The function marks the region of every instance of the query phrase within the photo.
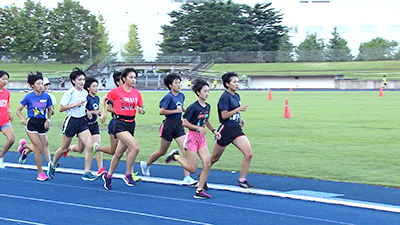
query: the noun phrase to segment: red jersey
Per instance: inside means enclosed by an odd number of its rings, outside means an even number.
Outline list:
[[[3,115],[1,116],[0,117],[0,126],[2,126],[7,123],[9,122],[9,118],[10,98],[10,93],[7,89],[3,88],[3,91],[0,91],[0,115]]]
[[[143,102],[141,94],[139,91],[133,88],[130,92],[128,92],[124,90],[124,86],[120,86],[111,90],[107,95],[108,99],[113,101],[113,107],[115,111],[116,115],[128,116],[130,117],[135,116],[136,112],[136,108],[143,105]]]

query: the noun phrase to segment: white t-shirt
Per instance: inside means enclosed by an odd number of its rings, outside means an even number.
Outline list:
[[[50,97],[52,101],[53,106],[57,104],[57,100],[55,96],[53,94],[45,92],[50,96]]]
[[[80,91],[76,90],[73,86],[72,88],[65,92],[60,101],[60,106],[64,106],[76,103],[81,101],[85,101],[82,105],[78,107],[74,107],[70,109],[66,110],[67,115],[73,117],[79,118],[84,116],[86,115],[85,108],[86,110],[87,98],[88,92],[87,91],[83,89]]]

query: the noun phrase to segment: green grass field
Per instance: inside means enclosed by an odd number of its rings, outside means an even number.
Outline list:
[[[340,91],[276,91],[272,92],[273,100],[268,101],[268,93],[264,91],[240,91],[242,103],[251,105],[247,111],[242,113],[245,124],[244,131],[250,140],[254,154],[250,172],[257,173],[308,178],[400,187],[400,179],[398,175],[400,154],[400,92],[390,91],[384,91],[384,97],[378,97],[378,91],[360,91],[354,92]],[[137,116],[137,126],[135,134],[141,148],[137,161],[146,160],[152,152],[158,149],[160,140],[158,136],[158,129],[163,117],[159,115],[158,102],[167,91],[142,91],[147,114]],[[213,169],[239,171],[242,158],[241,154],[235,147],[229,146],[219,162],[214,165]],[[52,126],[48,135],[50,140],[50,148],[53,153],[59,146],[61,142],[61,126],[66,114],[57,112],[52,119]],[[216,103],[222,91],[211,91],[209,102],[212,107],[211,124],[218,126],[217,120]],[[16,136],[16,141],[11,151],[16,151],[19,138],[27,138],[17,116],[12,123]],[[19,102],[25,94],[13,92],[11,105],[13,114]],[[292,119],[284,119],[284,106],[286,97],[288,98]],[[103,145],[109,145],[109,139],[105,124],[101,128]],[[193,93],[185,91],[186,99],[186,107],[197,99]],[[207,138],[211,152],[213,147],[213,138],[209,132]],[[56,92],[57,100],[61,99],[62,93]],[[0,141],[4,144],[4,136],[0,135]],[[73,156],[84,156],[74,153],[69,153]],[[159,159],[157,163],[163,164],[164,160]],[[173,144],[170,149],[176,148],[177,144]],[[98,96],[103,96],[106,92],[101,92]],[[64,164],[62,158],[59,163]]]
[[[209,68],[208,72],[216,72],[219,74],[226,71],[233,71],[237,72],[241,75],[312,75],[341,74],[345,76],[345,78],[370,79],[381,79],[384,74],[391,79],[400,79],[400,60],[395,61],[363,61],[341,62],[323,62],[301,63],[269,63],[227,64],[214,64]]]

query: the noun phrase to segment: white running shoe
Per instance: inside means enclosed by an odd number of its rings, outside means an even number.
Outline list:
[[[190,176],[186,176],[186,178],[185,176],[182,182],[183,185],[195,185],[197,184],[197,180],[195,180],[191,177]]]
[[[150,166],[147,166],[147,163],[145,161],[141,161],[140,164],[141,170],[143,175],[146,176],[150,176]]]

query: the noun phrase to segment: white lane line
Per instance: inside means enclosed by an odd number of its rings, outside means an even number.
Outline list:
[[[0,220],[5,221],[20,223],[25,224],[41,225],[45,225],[46,224],[34,222],[22,220],[14,219],[10,218],[0,217]]]
[[[170,220],[174,221],[187,223],[192,224],[196,224],[209,225],[209,223],[205,223],[201,222],[182,219],[169,217],[162,216],[151,214],[132,211],[117,209],[104,207],[100,207],[68,202],[64,202],[45,199],[36,198],[20,196],[4,194],[0,194],[1,198],[2,197],[27,200],[31,201],[42,202],[60,205],[65,205],[69,206],[85,208],[92,209],[108,211],[120,213],[124,213],[129,214],[143,216],[160,219],[165,220]]]
[[[307,201],[346,206],[383,211],[391,212],[400,213],[400,206],[385,204],[376,203],[363,201],[359,201],[344,199],[336,199],[307,196],[276,191],[271,190],[259,189],[255,188],[251,189],[246,189],[235,186],[230,185],[216,184],[208,183],[208,187],[212,189],[220,190],[224,190],[241,193],[253,194],[267,196],[272,196],[276,197]],[[174,179],[162,178],[157,177],[153,177],[137,176],[142,178],[142,181],[149,182],[178,185],[182,185],[182,181]],[[36,165],[31,165],[11,163],[4,163],[7,167],[28,169],[32,169],[37,170]],[[84,174],[84,170],[75,169],[69,168],[57,168],[57,172],[69,173],[74,174]],[[122,178],[126,175],[116,173],[112,176],[118,178]]]
[[[244,207],[225,204],[215,203],[207,201],[202,201],[186,199],[174,198],[175,197],[160,196],[148,194],[129,192],[110,190],[109,191],[102,189],[79,186],[76,186],[64,184],[59,184],[47,182],[41,182],[33,181],[21,180],[10,178],[1,178],[0,176],[0,180],[7,180],[15,182],[21,182],[35,184],[52,186],[56,186],[71,189],[79,189],[87,191],[91,191],[104,192],[128,195],[136,197],[152,198],[160,200],[175,201],[189,203],[206,205],[210,207],[215,207],[228,208],[243,211],[255,212],[265,214],[277,215],[282,216],[307,220],[324,222],[327,223],[339,224],[348,225],[353,225],[350,223],[343,222],[314,217],[309,217],[300,215],[284,213],[253,208]]]

